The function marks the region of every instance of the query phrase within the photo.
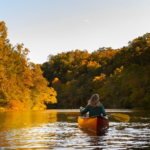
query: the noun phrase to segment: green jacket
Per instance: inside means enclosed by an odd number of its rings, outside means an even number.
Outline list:
[[[100,102],[100,106],[95,108],[91,107],[93,106],[87,105],[85,108],[81,109],[80,108],[80,113],[83,115],[89,111],[89,117],[96,116],[101,116],[101,114],[104,116],[106,116],[106,113],[104,108],[102,104]]]

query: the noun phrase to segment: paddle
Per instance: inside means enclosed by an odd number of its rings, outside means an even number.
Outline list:
[[[128,115],[124,114],[118,114],[114,113],[116,114],[108,114],[108,117],[111,116],[117,120],[124,122],[129,122],[130,118]]]
[[[130,118],[129,115],[119,113],[115,113],[113,114],[107,114],[107,117],[112,117],[116,119],[117,120],[124,122],[129,122]],[[80,116],[79,112],[78,114],[74,113],[69,115],[73,116],[71,117],[76,117]]]

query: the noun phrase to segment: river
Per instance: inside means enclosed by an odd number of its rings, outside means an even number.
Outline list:
[[[97,134],[78,128],[77,117],[79,114],[78,110],[54,110],[34,111],[0,112],[0,149],[15,150],[42,150],[46,149],[63,150],[118,150],[122,149],[129,150],[150,149],[150,111],[143,111],[121,110],[107,110],[106,108],[106,112],[113,113],[121,113],[126,114],[130,116],[130,122],[123,122],[119,121],[114,118],[109,118],[109,129],[105,133],[101,134]]]

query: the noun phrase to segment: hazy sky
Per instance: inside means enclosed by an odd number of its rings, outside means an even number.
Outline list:
[[[127,45],[129,41],[148,32],[150,32],[150,0],[0,0],[0,21],[5,21],[6,25],[8,28],[8,38],[10,39],[10,43],[14,45],[18,43],[24,43],[24,46],[30,50],[29,58],[31,62],[38,63],[42,63],[47,61],[47,56],[50,54],[56,55],[58,53],[69,51],[77,49],[82,50],[86,49],[90,53],[96,50],[100,47],[111,47],[115,49],[122,47]]]

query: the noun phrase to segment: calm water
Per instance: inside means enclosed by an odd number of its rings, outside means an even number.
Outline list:
[[[74,150],[74,149],[78,150],[82,149],[87,150],[115,150],[126,149],[130,150],[141,149],[145,149],[150,150],[150,111],[138,111],[134,112],[130,111],[122,112],[121,113],[128,114],[131,118],[128,123],[120,122],[114,119],[115,118],[110,118],[109,121],[110,126],[107,132],[100,135],[95,134],[78,128],[77,119],[78,112],[62,112],[54,110],[47,110],[43,111],[35,111],[13,112],[0,112],[0,149],[23,150],[23,149],[28,150],[54,149],[55,150]],[[118,110],[120,114],[120,109]]]

